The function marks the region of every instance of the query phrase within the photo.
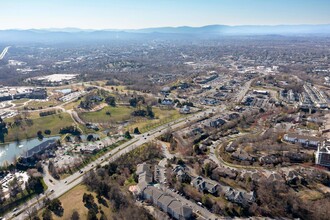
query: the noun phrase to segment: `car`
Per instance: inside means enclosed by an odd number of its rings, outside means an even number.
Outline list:
[[[82,175],[83,171],[82,170],[79,171]]]
[[[52,183],[53,183],[53,180],[51,179],[48,180]]]
[[[101,158],[101,162],[102,161],[105,159]]]
[[[54,189],[52,189],[51,192],[54,192]]]
[[[16,212],[18,209],[19,208],[15,208],[14,207],[13,212]]]
[[[64,182],[67,183],[67,181]]]

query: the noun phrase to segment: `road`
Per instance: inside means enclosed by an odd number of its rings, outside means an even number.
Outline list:
[[[2,60],[4,58],[10,47],[9,45],[8,47],[4,48],[4,49],[0,55],[0,60]]]
[[[146,133],[136,136],[129,141],[119,146],[103,156],[94,161],[82,169],[84,173],[88,172],[93,169],[98,165],[104,166],[111,161],[114,161],[121,156],[139,147],[144,144],[153,140],[159,136],[166,132],[167,128],[177,129],[199,119],[203,117],[205,113],[207,114],[212,112],[212,109],[207,109],[207,110],[191,115],[186,118],[181,118],[174,121],[161,126]],[[44,193],[51,199],[59,197],[82,182],[84,174],[77,172],[62,180],[56,181],[51,182],[47,180],[48,185],[49,183],[48,190]],[[15,218],[11,212],[4,216],[7,219],[25,219],[28,217],[26,211],[34,207],[38,209],[38,210],[42,208],[42,204],[37,201],[41,201],[45,196],[45,195],[39,198],[35,198],[31,200],[27,203],[19,207],[17,212],[18,214]]]

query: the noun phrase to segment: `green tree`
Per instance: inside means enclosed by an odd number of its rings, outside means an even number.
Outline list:
[[[45,209],[43,213],[42,214],[43,220],[52,220],[53,219],[51,211],[49,209]]]
[[[135,129],[134,127],[134,132],[132,133],[137,134],[141,134],[137,126]]]
[[[4,138],[5,134],[8,134],[8,131],[6,123],[5,123],[1,117],[0,118],[0,142],[4,142]]]
[[[132,136],[131,136],[129,131],[126,131],[124,135],[124,137],[128,139],[132,139]]]
[[[116,105],[115,97],[111,96],[108,96],[105,100],[105,102],[109,105],[113,107],[117,106]]]

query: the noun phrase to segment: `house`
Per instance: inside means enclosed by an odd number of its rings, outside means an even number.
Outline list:
[[[180,109],[180,113],[183,114],[187,114],[191,113],[191,110],[189,106],[185,105]]]
[[[218,128],[219,127],[225,124],[226,123],[225,120],[221,119],[222,118],[217,118],[217,119],[210,121],[210,127]]]
[[[177,165],[172,169],[172,173],[174,173],[179,181],[182,182],[185,180],[187,180],[190,176],[185,172],[185,168],[179,165]]]
[[[296,134],[285,134],[283,137],[284,140],[288,142],[294,143],[298,143],[302,144],[306,146],[309,146],[316,147],[322,143],[323,140],[324,142],[324,138],[317,137],[311,136],[307,136]]]
[[[247,152],[241,149],[237,149],[234,153],[231,154],[231,157],[236,160],[241,161],[254,161],[254,158],[250,156]]]
[[[189,206],[184,205],[173,197],[160,190],[153,186],[148,186],[143,190],[142,195],[143,199],[148,200],[153,204],[157,206],[162,210],[167,213],[172,217],[179,220],[184,219],[190,219],[192,215],[192,210]]]
[[[150,167],[151,166],[145,163],[141,163],[143,164],[138,164],[137,167],[136,174],[138,177],[137,193],[140,194],[146,189],[149,184],[153,182],[153,176]],[[150,199],[149,197],[148,199]]]
[[[245,205],[247,205],[255,201],[255,196],[254,192],[247,193],[247,192],[235,190],[230,187],[225,191],[225,198],[229,201],[240,204]]]
[[[174,104],[173,100],[169,99],[163,99],[161,102],[162,105],[169,105],[167,106],[172,105]]]
[[[321,145],[319,145],[317,150],[315,154],[315,163],[318,165],[329,167],[330,167],[330,142],[328,141],[323,141]]]
[[[191,185],[195,188],[202,192],[206,191],[212,194],[216,193],[219,186],[218,184],[214,184],[206,181],[201,177],[199,176],[197,177],[191,181]]]

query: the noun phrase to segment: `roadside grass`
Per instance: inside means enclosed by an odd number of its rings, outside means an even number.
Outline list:
[[[83,112],[79,113],[79,116],[83,121],[97,123],[113,123],[123,121],[130,119],[132,110],[132,108],[124,106],[110,107],[112,106],[107,106],[105,107],[99,111],[93,112]],[[109,111],[111,115],[109,115],[105,114]]]
[[[37,137],[37,133],[39,130],[43,132],[47,129],[51,130],[51,135],[55,135],[59,134],[60,129],[63,127],[69,126],[74,124],[74,122],[68,113],[61,113],[59,114],[42,117],[37,118],[32,120],[33,123],[30,125],[27,124],[26,121],[22,121],[20,126],[17,126],[9,127],[7,136],[5,136],[5,141],[8,142],[32,138]],[[45,137],[47,137],[46,134]]]
[[[56,216],[56,215],[52,213],[53,218],[54,220],[61,219],[71,219],[72,212],[75,210],[79,213],[80,217],[80,219],[87,219],[88,209],[84,206],[83,199],[83,194],[86,193],[90,193],[94,196],[95,200],[94,200],[98,207],[101,207],[101,209],[105,214],[108,219],[112,219],[111,216],[111,210],[109,202],[107,200],[107,203],[109,207],[104,206],[103,204],[99,203],[96,197],[96,193],[88,191],[86,186],[81,184],[79,184],[58,198],[61,202],[64,209],[64,212],[62,217]],[[43,209],[39,211],[38,216],[41,218],[43,210],[45,209]],[[98,219],[99,219],[101,215],[99,212],[97,215]]]

